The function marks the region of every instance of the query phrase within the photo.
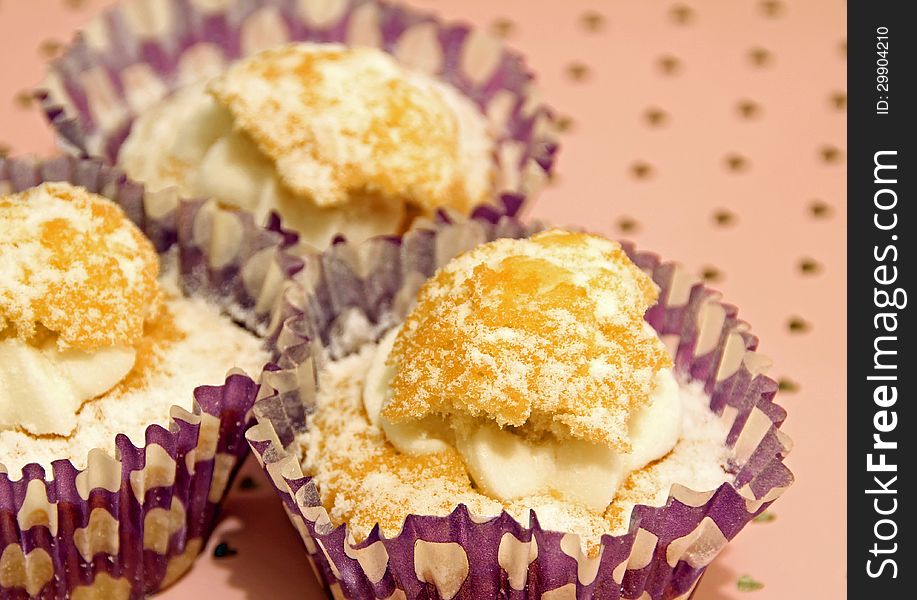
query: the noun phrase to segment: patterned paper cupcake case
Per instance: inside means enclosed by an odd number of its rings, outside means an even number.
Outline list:
[[[636,506],[626,535],[603,537],[600,554],[592,559],[581,552],[578,536],[543,530],[535,519],[526,527],[505,514],[493,519],[475,518],[463,505],[447,516],[409,515],[400,534],[388,539],[375,530],[362,543],[354,543],[345,526],[333,526],[310,477],[304,475],[296,456],[286,450],[297,434],[307,428],[307,417],[314,405],[316,369],[326,353],[334,358],[352,352],[361,341],[340,336],[343,322],[361,312],[370,321],[369,338],[403,318],[419,286],[439,267],[462,251],[498,237],[524,237],[536,230],[512,219],[491,215],[460,224],[441,221],[435,229],[411,232],[403,238],[373,239],[360,248],[339,242],[320,255],[306,259],[306,267],[286,293],[274,325],[273,337],[281,371],[265,374],[265,381],[280,393],[255,405],[258,424],[246,433],[250,445],[281,496],[288,516],[302,537],[313,568],[335,598],[594,599],[666,600],[690,597],[706,567],[745,524],[768,507],[794,479],[782,462],[792,443],[779,429],[786,412],[772,401],[778,385],[761,373],[768,361],[754,352],[758,342],[731,306],[720,303],[718,294],[701,285],[677,266],[626,246],[631,259],[651,274],[661,289],[660,301],[646,317],[674,351],[677,371],[705,383],[712,409],[731,427],[727,442],[734,453],[735,482],[713,491],[695,491],[675,485],[664,507]]]
[[[498,175],[495,202],[503,210],[515,215],[525,200],[541,190],[550,172],[558,144],[553,117],[543,103],[523,59],[491,35],[464,25],[446,24],[428,14],[374,0],[168,0],[128,0],[94,20],[62,57],[54,61],[37,95],[65,150],[78,155],[100,157],[113,164],[136,116],[175,89],[222,72],[229,62],[269,47],[291,41],[339,42],[346,44],[378,47],[395,56],[401,63],[450,83],[475,103],[498,131],[495,155]]]
[[[221,500],[249,448],[242,437],[260,388],[251,378],[233,369],[223,385],[197,387],[192,412],[173,406],[168,429],[154,424],[146,429],[144,447],[136,448],[124,434],[116,439],[117,459],[98,448],[89,453],[87,468],[79,470],[68,460],[54,461],[51,474],[35,463],[24,466],[21,478],[12,479],[0,464],[0,598],[57,598],[121,600],[141,598],[170,584],[187,571],[210,535]],[[68,181],[115,200],[162,251],[177,243],[181,286],[188,292],[215,300],[247,318],[250,328],[263,331],[281,284],[300,264],[280,254],[291,239],[282,232],[255,227],[249,215],[218,210],[210,203],[170,200],[145,194],[142,187],[128,181],[118,170],[95,161],[60,158],[44,162],[0,159],[0,193],[16,192],[49,181]]]

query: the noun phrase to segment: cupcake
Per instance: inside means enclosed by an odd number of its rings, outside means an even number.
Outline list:
[[[265,318],[225,281],[206,275],[219,260],[238,266],[236,254],[225,249],[226,241],[253,249],[259,243],[276,254],[283,236],[244,227],[245,219],[196,203],[181,204],[177,222],[190,225],[194,235],[174,231],[177,242],[159,251],[129,214],[151,223],[150,216],[138,211],[143,190],[99,163],[60,159],[43,163],[0,160],[0,515],[4,520],[0,558],[0,588],[4,597],[140,598],[172,583],[190,567],[210,532],[219,503],[247,449],[242,436],[260,387],[247,374],[258,375],[269,358],[262,338],[233,320],[222,307],[232,304],[254,324]],[[223,302],[214,301],[218,287],[223,289]],[[264,275],[271,269],[264,263],[257,270]]]
[[[776,386],[760,373],[765,361],[753,352],[754,341],[715,296],[672,266],[598,236],[555,229],[537,232],[509,218],[492,222],[480,219],[408,233],[403,240],[377,239],[356,250],[343,242],[326,251],[302,287],[290,287],[275,342],[281,369],[267,380],[285,392],[255,405],[259,423],[247,435],[303,538],[314,567],[333,593],[349,598],[398,597],[641,598],[688,598],[711,560],[747,521],[766,508],[793,479],[781,462],[791,444],[778,428],[785,413],[771,402]],[[373,267],[393,263],[380,274]]]
[[[274,211],[309,244],[323,248],[337,233],[357,241],[376,235],[403,233],[418,216],[430,216],[441,206],[466,215],[487,202],[513,212],[544,183],[556,146],[549,112],[541,105],[521,60],[483,32],[442,24],[429,16],[373,2],[300,3],[298,10],[271,2],[227,2],[215,8],[169,0],[148,3],[127,3],[87,28],[87,34],[53,65],[40,97],[66,148],[114,162],[152,191],[171,189],[186,197],[206,197],[253,212],[260,222]],[[147,27],[149,12],[157,14],[162,27]]]

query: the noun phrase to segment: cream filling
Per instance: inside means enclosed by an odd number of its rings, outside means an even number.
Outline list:
[[[30,434],[69,436],[77,426],[77,414],[83,403],[108,391],[124,378],[132,369],[136,358],[136,351],[130,346],[102,348],[91,351],[72,349],[61,350],[53,340],[38,347],[26,343],[17,337],[0,340],[0,430],[21,429]]]
[[[683,410],[678,384],[669,368],[657,374],[656,388],[649,405],[630,417],[629,428],[632,450],[625,455],[605,446],[580,440],[559,440],[551,436],[536,442],[487,421],[448,422],[437,416],[414,422],[391,423],[380,414],[389,396],[389,386],[396,368],[385,364],[400,327],[390,331],[380,340],[367,373],[363,391],[363,404],[370,422],[383,430],[389,442],[402,453],[421,454],[438,452],[453,446],[459,451],[474,482],[483,492],[504,502],[528,496],[551,494],[585,506],[594,511],[604,511],[614,498],[621,483],[629,473],[665,456],[675,447],[681,435]]]

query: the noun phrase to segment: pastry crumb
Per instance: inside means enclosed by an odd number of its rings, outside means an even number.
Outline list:
[[[643,319],[645,311],[655,302],[659,291],[650,278],[632,263],[618,243],[589,234],[550,230],[524,240],[501,239],[481,246],[457,258],[438,271],[419,291],[417,306],[406,319],[388,363],[397,366],[390,399],[382,414],[393,422],[422,418],[434,414],[493,419],[501,427],[525,428],[532,434],[548,433],[600,443],[624,452],[631,450],[627,422],[633,411],[649,404],[657,372],[673,364],[663,344]]]
[[[19,193],[0,197],[0,336],[11,333],[30,343],[43,333],[57,334],[59,346],[85,349],[134,344],[142,335],[145,320],[156,314],[161,302],[157,280],[159,261],[153,246],[115,203],[82,188],[65,183],[45,183]]]

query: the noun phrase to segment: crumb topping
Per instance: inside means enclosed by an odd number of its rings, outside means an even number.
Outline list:
[[[268,50],[232,65],[227,72],[211,82],[208,89],[212,96],[232,113],[236,126],[248,133],[263,153],[274,161],[281,181],[293,192],[310,198],[319,206],[340,206],[359,193],[379,193],[398,202],[410,200],[429,210],[445,205],[464,211],[482,199],[485,190],[471,188],[463,170],[461,121],[434,84],[407,72],[389,55],[374,48],[350,48],[333,44],[295,44]]]
[[[323,504],[333,507],[333,517],[339,521],[351,523],[357,528],[355,534],[364,537],[377,522],[387,535],[399,531],[406,515],[412,512],[416,490],[423,486],[425,514],[447,515],[459,503],[464,503],[478,514],[499,514],[500,504],[475,491],[460,455],[454,448],[428,455],[402,454],[388,441],[383,430],[370,424],[361,400],[362,376],[375,348],[367,344],[360,353],[338,363],[332,363],[320,379],[321,397],[320,408],[310,420],[310,435],[303,443],[309,471],[319,475]],[[355,377],[348,370],[354,367]]]
[[[146,322],[143,335],[134,346],[136,353],[135,363],[131,370],[109,393],[116,395],[122,395],[131,391],[142,389],[159,373],[159,369],[172,345],[184,340],[188,334],[176,325],[173,310],[165,303],[156,316]]]
[[[316,445],[317,456],[322,457],[321,471],[327,474],[324,499],[327,504],[338,507],[340,521],[374,524],[378,523],[383,531],[390,533],[400,530],[404,517],[412,512],[411,498],[420,485],[425,483],[429,485],[425,505],[430,514],[448,514],[459,502],[473,507],[494,509],[485,498],[475,491],[460,455],[453,449],[429,455],[410,455],[401,453],[385,440],[385,435],[379,428],[365,428],[365,417],[353,416],[357,425],[363,425],[359,430],[347,433],[335,427],[335,423],[341,424],[338,417],[324,413],[316,418],[315,426],[324,432]],[[362,498],[361,502],[353,502],[353,498]]]
[[[649,404],[657,371],[672,365],[665,346],[643,320],[644,312],[656,301],[658,290],[650,278],[633,264],[618,243],[589,234],[550,230],[524,240],[501,239],[479,247],[451,261],[421,288],[415,308],[407,318],[388,362],[397,369],[383,416],[394,422],[425,418],[433,414],[484,418],[537,435],[546,432],[604,444],[623,452],[629,452],[628,418],[636,410]]]
[[[161,302],[157,278],[159,267],[158,257],[152,245],[116,204],[83,188],[64,183],[46,183],[22,192],[0,197],[0,335],[15,335],[30,343],[43,333],[57,334],[60,346],[87,349],[118,345],[132,345],[142,337],[144,320],[155,314]]]

